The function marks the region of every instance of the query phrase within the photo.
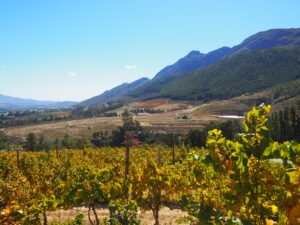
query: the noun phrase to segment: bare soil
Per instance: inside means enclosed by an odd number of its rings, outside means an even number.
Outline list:
[[[72,220],[77,214],[82,213],[84,214],[84,223],[88,225],[89,224],[88,215],[88,208],[84,207],[78,207],[68,210],[59,210],[47,213],[48,220],[49,224],[56,222],[67,222]],[[160,210],[160,218],[159,220],[161,225],[173,225],[177,224],[176,221],[177,220],[182,217],[187,215],[186,213],[178,209],[171,210],[171,209],[165,207]],[[154,224],[154,221],[153,216],[151,211],[141,212],[139,209],[138,217],[141,221],[141,225],[150,225]],[[108,209],[97,209],[97,214],[101,221],[105,218],[109,218],[109,213]],[[93,220],[95,219],[93,215],[91,215],[91,219]]]

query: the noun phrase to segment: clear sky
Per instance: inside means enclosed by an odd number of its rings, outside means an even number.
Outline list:
[[[300,0],[145,0],[0,0],[0,93],[17,97],[45,100],[83,100],[98,94],[124,82],[130,82],[145,76],[151,78],[161,69],[167,65],[172,64],[192,50],[199,50],[205,53],[223,46],[234,46],[247,37],[257,32],[275,28],[300,28]]]

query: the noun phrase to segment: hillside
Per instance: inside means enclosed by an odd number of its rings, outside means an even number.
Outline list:
[[[281,110],[286,107],[290,107],[294,106],[299,112],[300,108],[300,79],[278,85],[260,92],[256,92],[252,94],[242,95],[231,99],[212,101],[205,104],[200,105],[193,113],[193,118],[201,118],[205,115],[243,115],[253,107],[261,105],[262,103],[272,105],[272,112],[275,112]]]
[[[124,83],[118,86],[99,95],[84,101],[79,104],[81,106],[89,106],[100,105],[110,101],[115,100],[119,98],[128,94],[130,90],[133,90],[150,80],[147,78],[142,78],[130,83]]]
[[[201,53],[198,51],[192,51],[186,56],[181,59],[172,65],[168,66],[164,68],[156,74],[153,80],[163,77],[176,74],[187,72],[209,65],[222,59],[227,56],[237,54],[243,52],[263,49],[284,46],[289,46],[293,45],[298,46],[300,45],[300,29],[274,29],[266,31],[260,32],[249,37],[242,42],[242,43],[231,48],[227,47],[223,47],[205,54]]]
[[[276,48],[247,52],[234,55],[226,58],[209,66],[191,72],[164,77],[153,81],[141,87],[130,93],[131,97],[155,98],[162,97],[174,99],[190,100],[205,101],[219,99],[226,99],[252,92],[259,91],[286,82],[300,78],[300,47],[281,47]]]
[[[296,28],[298,29],[273,29],[266,31],[260,32],[251,36],[243,41],[242,43],[238,45],[233,47],[231,55],[236,54],[241,52],[271,48],[283,46],[300,46],[300,28]]]
[[[231,53],[231,49],[228,47],[225,47],[218,49],[211,52],[207,54],[200,53],[199,51],[192,51],[187,55],[172,65],[166,67],[156,74],[153,80],[163,77],[167,76],[186,72],[194,70],[205,66],[215,62],[223,58]]]
[[[174,99],[187,99],[202,100],[220,98],[224,98],[226,94],[227,85],[221,94],[215,90],[211,92],[204,90],[206,85],[198,87],[200,81],[202,85],[210,80],[209,76],[200,75],[203,73],[211,74],[220,72],[224,74],[221,68],[217,69],[217,67],[224,66],[227,68],[226,73],[233,71],[236,77],[237,69],[241,75],[247,72],[243,69],[253,71],[252,64],[255,56],[248,58],[242,55],[240,59],[234,58],[235,62],[231,60],[227,61],[226,60],[214,67],[209,67],[214,65],[221,60],[233,57],[242,53],[283,46],[300,46],[300,29],[274,29],[266,31],[257,33],[244,40],[242,43],[231,48],[227,47],[220,48],[205,54],[196,51],[192,51],[187,55],[172,65],[166,67],[157,73],[152,80],[146,78],[142,78],[130,84],[125,83],[105,92],[102,94],[82,102],[80,105],[87,106],[99,105],[112,100],[125,99],[129,100],[133,98],[136,99],[149,99],[157,97],[170,97]],[[264,88],[270,87],[271,83],[260,84],[255,88],[255,84],[250,81],[252,86],[244,91],[260,90]],[[273,63],[278,63],[274,61],[258,63],[258,60],[256,63],[261,64],[266,63],[264,66],[260,65],[262,71],[267,70],[273,70],[267,66],[273,67]],[[229,97],[240,95],[242,90],[234,92],[230,88],[235,86],[230,84],[229,93]],[[218,78],[213,78],[212,83],[217,82],[221,83],[225,81],[219,75]],[[199,72],[201,68],[208,67],[208,72]],[[235,68],[241,60],[244,66]],[[188,86],[189,92],[182,91]],[[271,54],[281,54],[280,52]],[[231,77],[226,75],[226,79]],[[203,84],[202,77],[205,79]],[[278,61],[280,57],[276,56]],[[200,93],[204,91],[203,96]],[[190,98],[186,96],[190,94]],[[275,81],[274,85],[278,84]]]

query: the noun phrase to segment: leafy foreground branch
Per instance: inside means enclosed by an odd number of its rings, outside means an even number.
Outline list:
[[[299,184],[300,176],[300,147],[299,143],[293,142],[278,143],[271,140],[266,124],[271,106],[259,106],[248,113],[244,122],[245,133],[240,134],[240,141],[231,141],[224,138],[221,131],[216,129],[209,131],[205,148],[174,148],[146,146],[140,147],[130,147],[130,161],[125,159],[125,148],[110,148],[75,150],[68,150],[56,152],[20,152],[17,157],[14,152],[0,154],[0,224],[48,224],[47,212],[60,208],[67,209],[76,206],[87,206],[89,210],[88,218],[84,218],[80,214],[73,222],[61,224],[80,224],[84,222],[92,224],[122,224],[135,225],[141,223],[137,218],[138,207],[142,210],[152,210],[156,225],[160,225],[159,212],[161,207],[179,208],[189,214],[178,222],[201,225],[210,224],[288,224],[296,225],[300,223],[300,188]],[[101,221],[96,209],[100,207],[108,207],[111,216],[105,220]]]

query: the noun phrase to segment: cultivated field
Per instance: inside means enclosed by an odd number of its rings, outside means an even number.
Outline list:
[[[106,117],[104,118],[90,118],[77,120],[67,121],[54,122],[42,124],[11,127],[3,130],[9,135],[24,137],[31,132],[38,134],[43,133],[49,137],[63,137],[64,135],[68,135],[78,137],[88,137],[92,135],[95,131],[104,130],[112,130],[122,125],[122,117]],[[140,121],[143,126],[147,127],[152,130],[161,131],[180,131],[184,132],[193,129],[202,129],[206,125],[212,121],[219,120],[218,118],[211,116],[207,114],[197,118],[193,118],[193,114],[197,114],[197,107],[190,107],[186,109],[167,112],[144,115],[145,116],[135,116],[134,119]],[[192,115],[192,119],[177,119],[177,115]]]
[[[47,136],[52,137],[63,137],[64,135],[68,135],[78,137],[83,137],[90,136],[93,132],[101,130],[111,130],[122,124],[121,118],[117,117],[112,117],[108,118],[92,118],[76,120],[55,122],[41,124],[12,127],[3,130],[9,135],[15,136],[24,137],[31,132],[38,134],[43,133]]]

